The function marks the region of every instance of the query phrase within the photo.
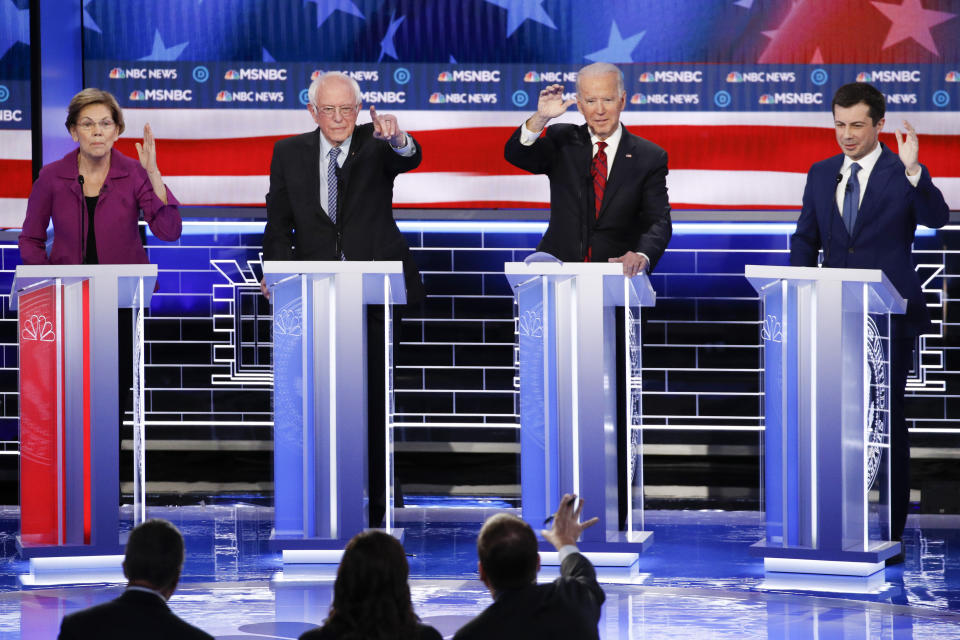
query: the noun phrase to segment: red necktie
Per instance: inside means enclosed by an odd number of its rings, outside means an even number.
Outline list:
[[[595,206],[595,218],[599,218],[599,212],[602,204],[607,178],[607,157],[604,150],[607,145],[604,141],[597,142],[598,150],[591,163],[590,172],[593,183]],[[591,261],[592,257],[592,248],[588,248],[586,261]]]
[[[607,157],[604,150],[608,143],[601,141],[600,140],[597,144],[598,150],[592,161],[590,169],[593,184],[595,199],[595,216],[598,217],[602,202],[607,179]]]

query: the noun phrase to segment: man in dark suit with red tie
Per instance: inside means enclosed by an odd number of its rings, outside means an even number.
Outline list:
[[[185,622],[170,610],[167,604],[178,584],[185,556],[184,543],[181,534],[170,522],[160,519],[151,519],[137,526],[130,534],[124,555],[123,572],[129,583],[124,593],[114,600],[64,616],[58,640],[78,640],[92,638],[103,640],[138,638],[144,640],[166,640],[172,638],[187,640],[213,640],[213,636]]]
[[[842,153],[814,164],[809,171],[796,231],[791,240],[790,264],[794,266],[817,266],[818,252],[823,249],[823,267],[881,269],[908,303],[905,316],[892,315],[890,349],[890,422],[892,539],[901,540],[909,503],[909,442],[903,407],[907,374],[913,358],[912,354],[917,335],[933,329],[911,254],[917,224],[938,229],[949,220],[949,209],[939,189],[933,183],[929,172],[918,160],[919,145],[916,131],[904,120],[905,134],[897,130],[898,155],[878,141],[884,124],[885,100],[882,93],[867,83],[850,83],[839,88],[832,101],[836,138]]]
[[[632,276],[652,270],[666,249],[673,232],[666,183],[668,154],[660,147],[627,131],[618,119],[626,104],[623,73],[610,63],[593,63],[578,71],[576,100],[563,100],[563,85],[550,85],[540,92],[537,111],[512,134],[504,149],[507,162],[532,173],[548,175],[550,186],[550,215],[548,227],[537,248],[565,262],[620,262],[625,275]],[[628,489],[625,482],[628,459],[626,448],[626,407],[623,375],[618,377],[618,438],[619,518],[622,527],[626,517]],[[555,124],[543,131],[549,121],[564,114],[575,103],[586,121],[584,125]],[[618,347],[617,370],[624,371],[624,355]],[[617,345],[622,344],[623,325],[617,320]]]

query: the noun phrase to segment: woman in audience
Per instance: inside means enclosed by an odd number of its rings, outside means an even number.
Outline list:
[[[432,627],[420,623],[413,610],[408,582],[409,567],[403,547],[395,538],[381,531],[365,531],[355,536],[346,546],[338,571],[329,614],[322,627],[307,632],[300,636],[300,640],[442,640],[442,636]]]

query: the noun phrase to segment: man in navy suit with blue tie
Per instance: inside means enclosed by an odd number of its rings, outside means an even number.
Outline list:
[[[885,100],[882,93],[867,83],[850,83],[839,88],[832,101],[836,138],[843,153],[814,164],[809,171],[796,231],[791,239],[790,263],[794,266],[817,266],[818,250],[823,249],[823,267],[881,269],[908,303],[905,316],[892,315],[890,350],[891,401],[890,412],[892,539],[901,540],[909,503],[909,442],[903,409],[907,373],[910,368],[917,336],[933,328],[912,258],[912,246],[917,224],[937,229],[947,223],[950,211],[939,189],[933,184],[929,171],[918,162],[919,143],[915,129],[904,120],[905,134],[897,129],[898,155],[878,141],[884,124]]]

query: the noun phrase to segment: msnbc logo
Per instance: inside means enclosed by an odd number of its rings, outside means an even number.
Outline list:
[[[434,104],[441,104],[446,102],[445,96],[439,93],[435,92],[436,93],[432,93],[429,99],[429,103]]]
[[[229,80],[237,80],[241,78],[240,74],[237,70],[231,69],[224,74],[224,79]]]
[[[769,94],[762,94],[759,99],[759,104],[767,105],[768,104],[775,104],[775,98]]]
[[[134,101],[139,101],[146,100],[146,96],[142,91],[138,90],[133,90],[129,95],[129,100]]]
[[[654,82],[655,78],[653,74],[649,72],[643,72],[639,77],[639,81],[645,83],[650,82]]]
[[[124,79],[126,76],[122,68],[112,68],[109,74],[109,78],[114,79]]]
[[[648,100],[647,96],[643,94],[637,93],[631,97],[630,104],[647,104]]]
[[[224,91],[220,91],[216,97],[216,102],[232,102],[234,98],[231,92]]]
[[[744,81],[743,75],[737,71],[732,71],[727,74],[726,78],[726,82],[731,83],[740,83]]]
[[[530,71],[525,74],[524,78],[524,82],[533,83],[540,82],[540,75],[535,71]]]
[[[960,82],[960,72],[956,71],[951,71],[946,74],[945,79],[946,82]]]
[[[452,74],[448,71],[444,71],[439,74],[437,80],[440,82],[452,82],[454,79]]]

